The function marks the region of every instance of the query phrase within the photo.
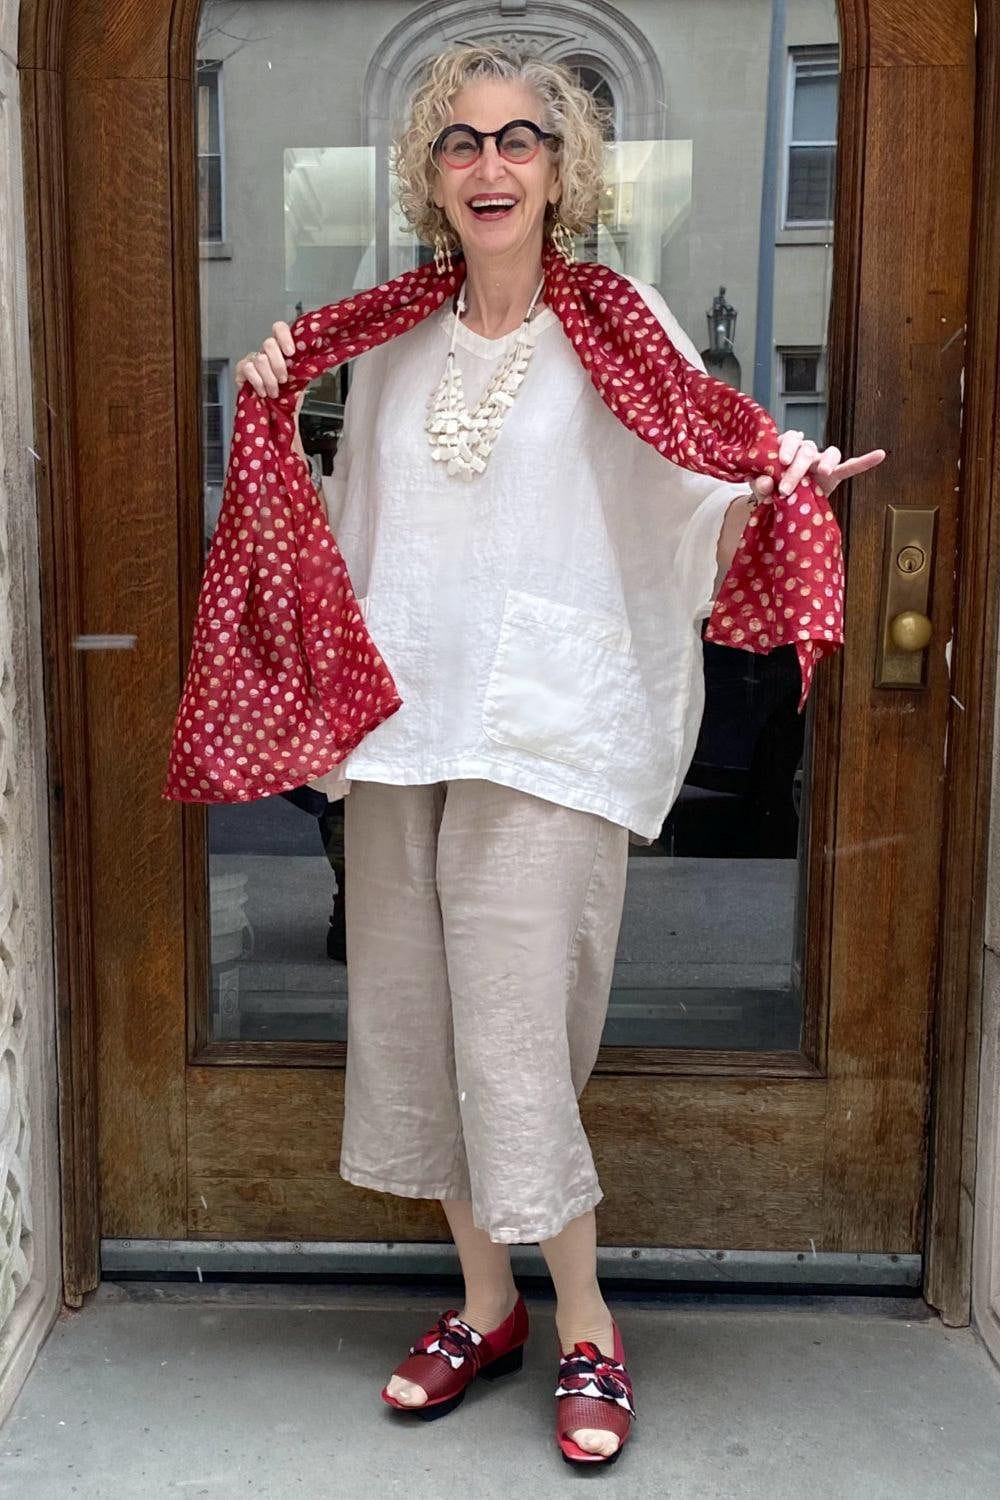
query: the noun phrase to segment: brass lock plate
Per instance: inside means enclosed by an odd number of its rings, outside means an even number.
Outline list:
[[[889,505],[886,510],[881,599],[875,669],[875,687],[920,688],[925,685],[927,648],[913,651],[898,650],[890,633],[892,620],[906,612],[930,615],[932,569],[938,509],[917,509]]]

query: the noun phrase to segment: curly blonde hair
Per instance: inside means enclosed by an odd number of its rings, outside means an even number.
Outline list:
[[[537,92],[542,110],[542,127],[561,137],[557,152],[562,192],[557,215],[571,233],[580,233],[595,217],[603,179],[604,133],[609,115],[587,90],[580,86],[566,67],[503,45],[455,45],[430,61],[410,101],[408,120],[393,148],[392,160],[398,183],[398,200],[403,215],[420,239],[431,246],[439,234],[453,248],[459,240],[445,214],[433,201],[433,180],[438,169],[431,156],[431,145],[449,120],[451,102],[467,84],[484,79],[499,79],[525,83]],[[551,204],[547,211],[546,234],[555,216]]]

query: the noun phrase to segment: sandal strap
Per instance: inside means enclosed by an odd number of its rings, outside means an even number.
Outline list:
[[[589,1397],[612,1403],[624,1410],[634,1419],[636,1415],[632,1383],[626,1367],[621,1363],[602,1353],[597,1345],[589,1341],[575,1344],[572,1354],[560,1356],[559,1379],[555,1392],[556,1398],[577,1397]]]
[[[410,1355],[437,1355],[446,1360],[453,1370],[459,1370],[467,1360],[476,1370],[480,1362],[479,1346],[483,1343],[483,1336],[460,1319],[456,1310],[448,1310],[439,1318],[435,1327],[423,1335],[409,1350]]]

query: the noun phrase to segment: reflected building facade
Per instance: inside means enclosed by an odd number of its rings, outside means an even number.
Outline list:
[[[608,108],[606,186],[594,222],[578,240],[577,252],[654,285],[713,368],[768,408],[780,424],[824,442],[826,337],[832,272],[839,24],[833,0],[743,0],[723,6],[696,0],[537,0],[406,4],[396,0],[205,0],[200,25],[195,107],[198,146],[205,543],[217,522],[231,421],[235,364],[270,332],[271,325],[384,280],[428,258],[394,205],[391,148],[419,71],[444,45],[497,39],[568,65]],[[674,807],[652,847],[634,847],[605,1042],[645,1046],[795,1048],[799,1040],[805,813],[808,802],[808,718],[797,714],[798,667],[790,647],[761,658],[704,642],[706,708],[693,761]],[[249,806],[208,809],[213,1035],[241,1039],[341,1039],[345,1030],[342,807],[308,787]],[[347,365],[312,384],[301,429],[317,475],[334,466],[350,370]],[[721,287],[733,348],[719,349]]]
[[[244,352],[258,346],[274,321],[351,294],[414,265],[423,252],[394,207],[389,150],[418,69],[446,42],[495,38],[534,48],[545,57],[568,63],[613,111],[606,190],[594,231],[581,242],[581,252],[656,285],[698,348],[708,347],[708,315],[720,284],[739,315],[736,347],[742,383],[779,421],[821,441],[825,417],[825,343],[830,285],[838,53],[836,8],[825,0],[744,0],[721,10],[698,1],[543,4],[413,5],[342,0],[207,0],[202,12],[197,90],[206,500],[206,522],[214,526],[232,411],[232,372]],[[336,423],[335,381],[325,390]]]

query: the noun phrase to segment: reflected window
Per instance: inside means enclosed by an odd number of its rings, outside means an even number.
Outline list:
[[[611,83],[603,70],[599,67],[587,62],[580,62],[571,59],[566,64],[574,74],[578,83],[592,95],[599,107],[606,116],[605,139],[612,140],[616,139],[617,100]]]
[[[779,427],[782,431],[790,429],[801,430],[807,438],[823,447],[826,422],[825,363],[822,349],[816,348],[785,348],[779,350]]]
[[[582,259],[602,261],[618,271],[657,286],[664,282],[665,261],[671,242],[680,237],[689,220],[692,202],[693,142],[688,139],[610,141],[605,155],[605,187],[599,206],[597,228],[582,237]]]
[[[199,62],[197,70],[197,138],[199,174],[198,189],[199,234],[202,241],[218,242],[223,239],[222,170],[222,136],[220,126],[220,81],[221,65],[217,62]]]
[[[227,420],[225,393],[228,374],[228,360],[203,360],[202,366],[203,462],[203,476],[205,484],[221,484],[224,478]]]
[[[292,302],[294,315],[366,288],[378,280],[376,153],[373,147],[285,147],[283,189],[285,261],[285,296]],[[350,363],[326,373],[308,387],[299,423],[305,453],[312,462],[314,478],[331,474],[343,425],[344,407],[350,379]]]
[[[286,296],[309,309],[344,297],[377,283],[379,278],[376,248],[376,160],[372,146],[309,146],[285,147],[283,184]]]
[[[784,216],[784,227],[825,225],[832,222],[836,143],[838,60],[837,48],[790,52],[789,104],[787,119],[786,189]]]

